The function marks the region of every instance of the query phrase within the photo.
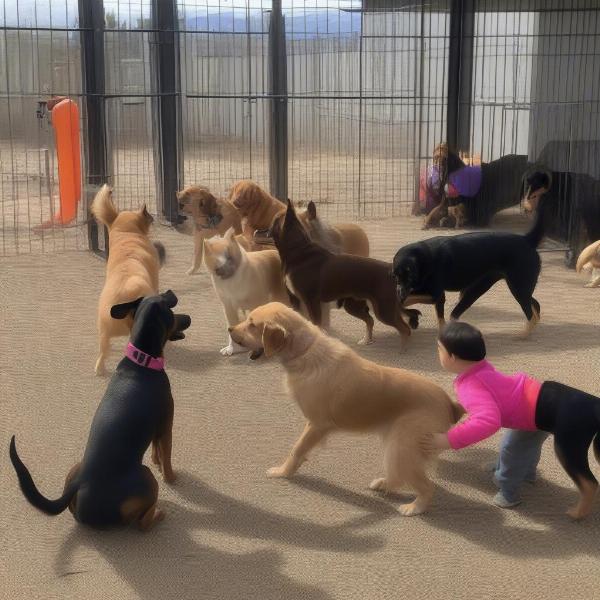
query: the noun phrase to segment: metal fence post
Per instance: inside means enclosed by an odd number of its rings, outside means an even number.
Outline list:
[[[273,0],[269,26],[269,92],[271,96],[269,126],[269,165],[270,193],[284,202],[288,196],[288,132],[287,61],[285,30],[285,22],[281,8],[281,0]]]
[[[183,152],[181,141],[181,125],[180,94],[178,26],[176,0],[152,0],[152,17],[153,29],[158,30],[154,35],[153,69],[155,73],[154,82],[157,96],[158,112],[158,122],[154,132],[155,158],[155,166],[158,184],[158,201],[163,216],[173,224],[178,224],[180,220],[176,195],[182,181]]]
[[[474,17],[473,0],[451,0],[450,19],[450,31],[448,65],[447,131],[447,144],[456,151],[470,151],[470,114],[472,90]]]
[[[97,187],[107,182],[107,168],[105,112],[104,23],[104,13],[103,0],[78,0],[79,16],[79,24],[81,31],[81,55],[82,85],[85,102],[86,124],[84,136],[85,178],[85,190],[86,204],[88,211]],[[108,243],[104,252],[99,249],[98,225],[92,216],[88,214],[88,242],[91,250],[103,256],[108,256]],[[105,228],[105,240],[108,240],[108,233]]]

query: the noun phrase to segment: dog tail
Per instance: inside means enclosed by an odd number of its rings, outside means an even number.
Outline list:
[[[20,486],[23,493],[27,500],[36,508],[48,515],[57,515],[61,513],[66,509],[78,490],[79,483],[76,479],[69,484],[61,497],[56,500],[50,500],[44,497],[37,489],[29,471],[18,455],[15,443],[15,437],[13,434],[10,444],[10,458],[18,477]]]
[[[156,249],[158,254],[160,267],[161,267],[165,264],[166,260],[166,250],[164,246],[161,242],[156,241],[152,243],[154,245]]]
[[[106,184],[104,184],[95,197],[91,206],[91,212],[98,221],[107,226],[111,226],[119,213],[112,200],[112,189]]]
[[[546,212],[547,200],[542,196],[538,204],[534,223],[530,230],[525,234],[525,238],[532,247],[537,248],[545,234],[546,218]]]
[[[584,268],[587,263],[596,255],[600,255],[600,239],[584,248],[580,254],[577,261],[576,266],[576,272],[580,273]]]

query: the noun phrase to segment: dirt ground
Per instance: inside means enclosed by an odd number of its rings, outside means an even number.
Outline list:
[[[401,497],[374,494],[366,486],[381,470],[380,441],[374,436],[337,435],[315,453],[292,481],[267,480],[265,471],[283,459],[303,427],[300,412],[283,390],[283,370],[277,362],[250,362],[244,354],[226,359],[217,352],[226,340],[223,315],[205,271],[194,277],[185,276],[192,250],[191,237],[160,227],[154,232],[167,246],[168,261],[161,275],[161,288],[172,288],[180,298],[179,309],[193,316],[188,338],[167,348],[167,368],[175,397],[174,464],[179,478],[172,488],[160,482],[160,504],[168,516],[147,535],[134,530],[98,533],[77,525],[68,512],[53,518],[40,514],[25,502],[8,459],[9,436],[16,432],[18,448],[42,492],[51,497],[60,495],[66,471],[82,456],[90,422],[108,381],[93,376],[96,354],[95,311],[104,276],[104,262],[86,252],[17,256],[0,260],[1,304],[0,365],[2,414],[0,420],[0,567],[2,599],[51,599],[80,598],[322,600],[329,599],[600,598],[597,575],[600,569],[600,500],[592,517],[581,523],[570,522],[563,512],[575,499],[574,487],[557,464],[550,441],[544,447],[538,482],[525,488],[523,505],[511,511],[500,510],[489,502],[496,490],[485,467],[496,455],[499,435],[477,447],[444,455],[438,467],[436,496],[428,514],[405,519],[395,511]],[[524,370],[541,379],[553,378],[600,395],[600,290],[583,289],[584,278],[564,268],[562,253],[543,253],[543,269],[536,295],[542,305],[542,322],[528,342],[515,339],[524,319],[503,283],[496,285],[464,318],[483,328],[491,361],[506,371]],[[435,348],[436,330],[432,307],[423,307],[424,316],[406,354],[399,354],[399,337],[391,330],[377,323],[375,345],[357,348],[361,354],[380,363],[414,369],[452,391],[451,376],[439,370]],[[399,245],[424,236],[416,219],[406,218],[364,223],[372,241],[374,256],[390,260]],[[362,332],[361,324],[336,310],[332,320],[335,334],[353,347]],[[126,341],[114,342],[113,368]]]

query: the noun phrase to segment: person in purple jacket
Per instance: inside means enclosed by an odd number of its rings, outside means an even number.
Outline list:
[[[494,475],[499,491],[494,498],[494,503],[503,508],[510,508],[520,503],[519,490],[523,482],[534,480],[543,442],[551,432],[554,436],[555,452],[562,466],[579,489],[580,496],[578,504],[567,512],[570,516],[577,519],[588,516],[599,483],[589,469],[588,450],[593,441],[595,457],[600,461],[600,398],[554,381],[540,382],[524,373],[508,375],[496,370],[485,358],[487,352],[481,331],[466,323],[453,321],[443,329],[438,340],[439,361],[444,369],[457,375],[454,386],[458,401],[466,410],[467,418],[453,427],[446,433],[437,433],[423,438],[422,445],[426,453],[449,449],[458,450],[486,439],[503,427],[509,429],[502,441]]]

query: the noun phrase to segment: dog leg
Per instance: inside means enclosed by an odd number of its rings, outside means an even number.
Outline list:
[[[321,306],[322,318],[322,322],[321,327],[324,331],[328,333],[330,332],[331,312],[331,308],[330,303],[322,303]]]
[[[236,343],[229,334],[228,338],[229,340],[228,345],[220,350],[220,353],[224,356],[231,356],[234,354],[248,351],[248,349]],[[224,303],[224,308],[227,321],[230,328],[235,326],[240,322],[238,309],[229,304]]]
[[[445,299],[445,294],[441,293],[443,294],[435,301],[435,309],[438,322],[438,328],[441,332],[446,323],[445,320],[444,309],[445,303],[446,297]]]
[[[476,281],[461,291],[459,301],[452,311],[451,314],[451,319],[458,320],[465,311],[472,306],[473,303],[484,294],[497,282],[501,279],[500,275],[491,274],[493,275],[486,276]]]
[[[164,481],[170,484],[174,483],[176,477],[173,470],[171,461],[172,443],[172,421],[167,427],[167,429],[158,440],[159,453],[161,470],[162,472]]]
[[[100,350],[98,358],[95,367],[95,374],[100,377],[106,373],[105,362],[108,357],[110,353],[110,337],[102,332],[100,335]]]
[[[159,446],[159,442],[158,438],[152,440],[152,452],[151,457],[152,463],[158,466],[159,470],[161,469],[161,463]]]
[[[589,288],[593,288],[600,287],[600,269],[596,268],[593,268],[592,271],[591,279],[590,280],[584,287]]]
[[[329,431],[329,429],[318,428],[308,421],[303,432],[286,460],[281,466],[270,468],[267,472],[267,477],[274,478],[291,477],[306,459],[307,453],[325,437]]]
[[[203,245],[204,237],[195,233],[194,238],[194,248],[193,261],[191,267],[187,270],[186,275],[192,275],[196,273],[202,264],[204,244]]]
[[[367,345],[373,343],[373,333],[374,321],[369,312],[369,306],[365,301],[352,298],[348,298],[344,300],[343,305],[344,310],[350,315],[360,319],[365,323],[365,336],[358,341],[358,345]]]
[[[569,431],[566,439],[555,433],[554,444],[555,453],[561,465],[577,487],[580,495],[578,503],[566,512],[572,519],[580,519],[590,515],[594,498],[598,488],[598,483],[590,469],[588,459],[588,450],[593,436],[583,434],[574,442]]]

